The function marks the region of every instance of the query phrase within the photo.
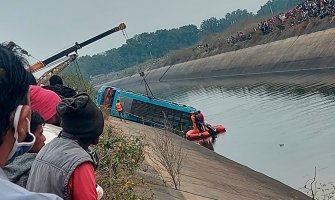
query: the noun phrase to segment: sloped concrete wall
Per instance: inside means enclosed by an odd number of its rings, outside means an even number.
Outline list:
[[[148,82],[161,82],[180,81],[190,79],[195,79],[215,77],[236,76],[240,76],[256,74],[277,73],[281,72],[298,71],[308,70],[322,68],[335,68],[335,28],[299,36],[252,47],[200,59],[165,67],[147,72],[146,78]],[[123,85],[134,85],[139,84],[142,78],[135,74],[134,76],[114,81],[108,84],[120,87]]]

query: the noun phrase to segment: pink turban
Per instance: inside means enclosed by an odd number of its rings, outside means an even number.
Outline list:
[[[57,112],[56,113],[56,108],[59,103],[61,100],[59,96],[54,92],[50,90],[44,89],[42,87],[38,86],[31,85],[29,89],[30,91],[30,97],[31,107],[32,111],[34,111],[40,114],[44,119],[46,121],[50,120]]]

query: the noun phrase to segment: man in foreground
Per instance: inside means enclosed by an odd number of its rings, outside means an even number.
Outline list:
[[[44,200],[48,199],[53,200],[58,200],[62,199],[55,195],[30,192],[19,186],[9,181],[2,169],[8,161],[12,160],[16,157],[25,153],[32,147],[35,141],[35,137],[31,134],[29,129],[30,117],[31,114],[28,89],[29,85],[28,79],[28,75],[24,67],[27,63],[19,53],[20,48],[12,42],[5,44],[0,44],[0,168],[0,195],[1,199],[12,200]]]
[[[90,145],[96,145],[103,131],[104,121],[102,113],[99,109],[87,94],[83,93],[74,96],[73,98],[67,98],[62,100],[57,107],[57,112],[61,119],[62,123],[61,125],[63,129],[58,138],[54,139],[43,148],[38,154],[33,164],[29,177],[27,185],[27,189],[37,192],[47,192],[56,194],[66,199],[79,200],[83,199],[88,200],[97,200],[96,183],[94,173],[94,162],[87,151]]]
[[[45,122],[43,118],[37,113],[33,112],[31,116],[30,130],[32,134],[34,134],[35,138],[35,142],[31,149],[30,148],[29,152],[22,155],[18,156],[10,163],[5,166],[4,171],[10,181],[24,188],[26,188],[26,186],[30,171],[32,165],[35,159],[37,154],[42,148],[45,144],[45,140],[46,140],[45,136],[43,134],[43,127]]]

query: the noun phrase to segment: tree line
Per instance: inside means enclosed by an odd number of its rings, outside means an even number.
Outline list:
[[[225,14],[224,18],[218,19],[214,17],[203,20],[199,28],[195,25],[187,25],[169,30],[164,29],[149,33],[145,32],[134,36],[134,37],[127,40],[125,44],[118,48],[114,48],[105,52],[91,56],[86,55],[78,58],[76,63],[72,63],[67,70],[73,70],[78,63],[80,70],[84,77],[94,76],[119,71],[135,65],[143,63],[149,60],[156,59],[162,57],[171,51],[186,48],[194,45],[203,38],[211,34],[222,32],[237,23],[258,16],[269,15],[290,9],[302,1],[300,0],[270,0],[265,5],[261,6],[260,10],[255,14],[245,9],[243,10],[239,9],[230,13]]]

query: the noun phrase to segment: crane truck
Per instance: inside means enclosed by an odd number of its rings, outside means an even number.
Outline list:
[[[51,69],[46,72],[39,78],[38,82],[43,81],[47,81],[48,78],[53,75],[60,72],[74,60],[77,58],[76,54],[72,55],[69,55],[74,52],[77,53],[78,50],[85,46],[105,37],[109,35],[124,29],[126,28],[126,24],[122,23],[120,25],[87,40],[81,43],[75,43],[75,45],[68,48],[44,60],[36,63],[27,68],[27,71],[33,73],[43,68],[47,65],[60,59],[66,56],[68,56],[68,58],[55,67]]]

